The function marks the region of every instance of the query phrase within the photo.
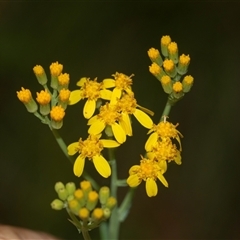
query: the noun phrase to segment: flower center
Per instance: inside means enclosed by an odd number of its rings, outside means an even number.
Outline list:
[[[84,84],[83,88],[82,89],[82,96],[83,98],[87,98],[91,100],[97,100],[100,96],[100,91],[102,87],[102,84],[97,82],[96,80],[92,81],[91,80],[87,80]]]
[[[154,126],[154,130],[158,133],[159,136],[163,138],[167,137],[170,138],[176,138],[178,134],[178,133],[175,127],[178,125],[175,126],[172,124],[166,121],[167,122],[161,122],[157,125]]]
[[[126,90],[129,89],[132,84],[132,78],[131,80],[132,75],[129,77],[126,75],[122,73],[117,73],[113,75],[115,79],[115,82],[116,88],[122,89]]]
[[[107,125],[110,125],[114,123],[118,120],[119,120],[120,116],[120,113],[117,112],[117,109],[115,105],[111,105],[107,103],[108,104],[103,105],[100,109],[100,114],[99,112],[98,117],[104,121]]]
[[[137,101],[136,100],[132,95],[126,94],[117,102],[117,105],[120,111],[125,112],[129,113],[127,114],[132,114],[136,109],[137,105]]]
[[[149,159],[143,158],[140,162],[140,168],[138,173],[138,177],[146,182],[147,178],[151,178],[155,180],[157,178],[157,174],[160,170],[160,168],[158,164],[154,161]]]
[[[83,142],[81,138],[79,141],[79,152],[83,157],[87,157],[91,159],[92,159],[93,156],[100,155],[100,154],[103,149],[104,148],[102,144],[99,140],[98,137],[94,136],[95,135],[91,135],[85,140]]]

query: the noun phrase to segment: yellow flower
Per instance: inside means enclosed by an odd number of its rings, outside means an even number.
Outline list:
[[[101,98],[101,99],[110,100],[111,98],[111,94],[112,94],[110,90],[105,89],[105,85],[106,84],[97,82],[97,79],[91,80],[88,78],[81,78],[77,85],[81,87],[80,90],[75,90],[71,92],[69,102],[70,105],[76,104],[78,102],[82,99],[87,98],[87,100],[84,106],[83,110],[83,114],[86,119],[88,119],[92,117],[96,108],[96,104],[97,100]]]
[[[122,73],[120,73],[116,72],[116,73],[112,75],[115,78],[113,79],[104,79],[103,82],[106,88],[110,88],[114,87],[111,98],[111,104],[114,104],[120,99],[123,92],[130,93],[131,91],[132,80],[131,77],[135,75],[128,76]]]
[[[63,65],[58,63],[58,61],[56,62],[51,64],[50,67],[50,71],[52,76],[59,76],[61,73],[63,69]]]
[[[152,148],[151,152],[148,152],[147,154],[148,158],[157,160],[158,162],[163,161],[167,161],[169,162],[174,161],[179,165],[181,165],[181,157],[180,152],[177,148],[175,144],[173,144],[170,138],[165,138],[167,137],[163,138],[162,137],[161,141],[157,141],[157,142]]]
[[[126,141],[126,134],[123,128],[118,122],[119,122],[121,118],[121,114],[118,112],[117,107],[116,105],[111,105],[113,104],[106,103],[106,104],[100,107],[100,111],[98,115],[93,116],[88,122],[88,125],[91,125],[89,129],[88,128],[88,133],[96,135],[100,133],[108,126],[110,126],[112,130],[112,132],[116,140],[120,143],[122,143]]]
[[[45,85],[47,82],[47,77],[43,68],[41,65],[36,65],[33,69],[35,75],[38,81],[41,85]]]
[[[157,188],[156,180],[159,179],[165,187],[168,187],[168,183],[163,175],[166,170],[166,165],[162,164],[150,159],[141,157],[143,158],[140,162],[140,165],[135,165],[130,168],[129,173],[130,176],[128,177],[127,182],[130,187],[135,187],[139,185],[142,181],[142,180],[146,182],[146,191],[148,196],[151,197],[156,196],[158,191],[158,186]]]
[[[68,89],[64,89],[64,88],[59,91],[59,96],[58,97],[61,102],[68,102],[70,95],[70,91]]]
[[[64,109],[60,106],[54,106],[50,112],[51,119],[57,122],[59,122],[63,120],[63,118],[65,115]]]
[[[176,128],[178,125],[179,124],[173,125],[173,124],[169,122],[164,120],[165,121],[161,121],[158,125],[153,125],[152,129],[147,133],[152,133],[149,137],[145,145],[145,150],[148,152],[150,152],[160,138],[160,140],[166,138],[172,138],[177,140],[180,146],[180,151],[182,150],[181,148],[181,144],[180,137],[184,137],[182,135]]]
[[[73,169],[75,175],[79,177],[82,175],[85,163],[85,159],[87,158],[91,161],[92,160],[94,165],[96,169],[99,173],[102,176],[106,178],[110,176],[111,174],[111,169],[107,160],[101,155],[101,151],[105,148],[112,148],[117,147],[120,145],[116,141],[112,140],[99,139],[101,135],[89,135],[89,137],[85,140],[80,139],[78,142],[75,142],[69,145],[67,149],[68,149],[68,153],[69,155],[73,155],[78,152],[79,154],[75,161]]]
[[[70,79],[69,74],[65,73],[63,74],[62,72],[58,77],[58,83],[61,89],[62,88],[68,88],[69,83]]]
[[[20,91],[17,91],[17,96],[20,101],[24,104],[28,111],[29,112],[31,113],[35,113],[37,111],[38,107],[36,103],[32,97],[31,91],[29,89],[25,89],[22,87]]]
[[[121,123],[127,135],[131,136],[132,135],[132,131],[131,122],[129,116],[129,115],[133,114],[140,123],[143,126],[149,129],[152,128],[153,124],[152,119],[144,112],[147,112],[153,116],[153,112],[149,110],[138,105],[136,100],[134,97],[133,93],[129,94],[124,94],[120,100],[116,103],[119,112],[121,113],[122,118],[120,119],[120,123]],[[140,110],[141,109],[145,110],[144,111]],[[137,109],[137,107],[140,108],[140,109]]]
[[[160,42],[161,46],[161,51],[165,58],[166,57],[168,56],[168,50],[167,48],[170,43],[171,43],[171,39],[170,36],[167,35],[162,37]]]
[[[41,90],[41,91],[39,94],[37,91],[37,99],[36,97],[37,102],[41,105],[45,105],[49,104],[50,100],[51,102],[51,97],[50,93],[46,90]]]

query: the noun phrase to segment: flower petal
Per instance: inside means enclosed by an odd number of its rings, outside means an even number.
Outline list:
[[[97,119],[98,121],[98,115],[96,115],[94,116],[88,120],[87,125],[92,125]]]
[[[121,97],[122,92],[121,89],[117,88],[114,88],[112,92],[112,94],[110,104],[114,105],[114,104],[118,103],[117,102]]]
[[[115,84],[115,80],[113,79],[108,78],[106,79],[105,79],[101,82],[103,82],[103,86],[106,88],[111,88],[117,86]]]
[[[75,175],[79,177],[82,175],[85,163],[85,158],[82,158],[82,157],[80,154],[75,161],[74,163],[73,170]]]
[[[143,126],[149,129],[152,128],[153,124],[153,121],[152,120],[147,114],[142,111],[138,109],[136,109],[133,114],[136,118],[141,124]]]
[[[73,155],[78,152],[78,150],[79,142],[75,142],[71,144],[67,147],[68,153],[68,155],[72,156]]]
[[[158,177],[157,175],[158,178],[162,183],[165,187],[168,187],[168,183],[163,175],[159,172],[158,173]]]
[[[104,139],[100,139],[100,141],[103,145],[105,148],[114,148],[120,146],[120,145],[117,141],[113,140]]]
[[[69,105],[71,105],[75,104],[81,100],[81,90],[73,90],[75,91],[71,91],[69,99]]]
[[[137,174],[132,174],[134,175],[130,175],[127,179],[127,184],[131,187],[137,187],[141,182],[141,181],[138,176]]]
[[[121,114],[122,118],[120,121],[120,124],[125,131],[125,132],[128,136],[132,136],[132,128],[130,118],[128,114],[124,112]]]
[[[177,155],[175,159],[173,160],[177,163],[175,164],[181,165],[182,164],[181,159],[181,155],[179,151],[177,151]]]
[[[147,152],[151,151],[153,147],[157,142],[158,138],[158,134],[155,132],[151,134],[145,144],[145,149]]]
[[[116,123],[114,123],[111,125],[114,136],[119,143],[122,143],[126,141],[126,134],[122,127],[118,124]]]
[[[110,100],[112,95],[112,91],[105,89],[101,90],[100,91],[100,96],[101,98],[106,100]]]
[[[91,118],[95,111],[96,107],[96,102],[97,101],[88,99],[85,104],[83,110],[83,114],[86,119],[87,119]]]
[[[105,126],[105,122],[98,119],[93,123],[92,124],[89,128],[88,131],[89,135],[90,134],[96,135],[101,133],[104,129],[106,125]]]
[[[97,156],[93,156],[93,162],[96,169],[99,173],[99,174],[105,178],[108,178],[111,174],[111,169],[109,164],[107,160],[101,155],[95,155]]]
[[[82,87],[87,80],[87,79],[88,78],[84,77],[82,78],[78,81],[76,85],[80,87]]]
[[[151,178],[147,178],[146,183],[146,191],[148,196],[151,197],[156,196],[158,192],[158,188],[156,183],[154,179]]]
[[[133,165],[129,170],[129,175],[132,175],[137,174],[140,168],[140,166],[138,165]]]

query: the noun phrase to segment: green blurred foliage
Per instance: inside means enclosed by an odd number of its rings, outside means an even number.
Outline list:
[[[64,71],[70,74],[71,81],[70,90],[76,89],[75,83],[82,77],[103,79],[118,71],[128,75],[135,74],[133,88],[139,104],[155,111],[154,122],[158,121],[166,101],[166,96],[163,92],[160,84],[148,71],[150,61],[147,56],[147,50],[151,47],[159,48],[159,40],[162,35],[170,35],[178,44],[180,53],[190,54],[191,60],[189,72],[195,79],[193,90],[171,110],[170,119],[174,124],[180,122],[179,130],[184,136],[183,143],[182,166],[171,165],[165,174],[170,186],[168,190],[159,184],[159,192],[156,198],[147,198],[143,184],[137,191],[129,217],[122,225],[121,239],[240,239],[238,228],[240,222],[239,193],[240,187],[238,178],[239,160],[239,138],[240,132],[238,116],[239,112],[239,71],[240,35],[238,30],[240,22],[239,3],[235,2],[188,3],[182,2],[112,1],[68,1],[48,1],[24,2],[7,1],[1,2],[0,13],[0,111],[1,115],[0,126],[1,147],[0,164],[0,222],[49,232],[65,239],[82,239],[67,219],[67,214],[63,211],[58,212],[51,210],[50,203],[55,198],[54,185],[56,181],[73,181],[77,183],[81,180],[73,176],[72,167],[65,158],[47,127],[41,124],[39,120],[27,112],[15,95],[22,86],[31,89],[34,96],[41,89],[31,69],[37,64],[43,65],[47,73],[50,63],[58,61],[64,65]],[[139,163],[140,155],[144,153],[144,146],[147,131],[134,121],[134,134],[117,152],[119,177],[127,178],[129,166]],[[63,128],[59,130],[68,144],[87,136],[86,120],[82,118],[82,103],[68,108]],[[119,189],[120,200],[125,195],[125,189]],[[87,163],[87,170],[95,173],[94,167]],[[96,177],[102,184],[107,184],[108,180],[102,180],[96,173]],[[98,239],[98,233],[95,229],[92,233],[93,239]]]

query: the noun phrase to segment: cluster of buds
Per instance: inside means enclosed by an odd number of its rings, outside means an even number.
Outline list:
[[[162,57],[158,49],[152,48],[148,49],[148,55],[152,63],[149,67],[149,71],[160,81],[164,91],[168,94],[171,99],[176,101],[183,97],[185,93],[189,92],[193,84],[194,78],[190,75],[183,76],[187,73],[188,67],[190,63],[190,59],[189,55],[183,54],[179,56],[178,51],[178,47],[176,42],[172,42],[170,36],[163,36],[160,41],[161,45],[161,49]]]
[[[56,62],[50,65],[51,80],[50,85],[53,90],[52,93],[49,89],[47,85],[48,80],[45,72],[42,66],[36,65],[33,70],[38,81],[43,87],[45,89],[36,93],[37,96],[35,101],[32,96],[31,91],[22,87],[20,91],[17,91],[17,96],[21,102],[23,102],[26,107],[29,113],[33,113],[44,123],[55,129],[61,128],[63,124],[63,119],[65,115],[65,111],[69,102],[70,92],[68,88],[70,78],[68,73],[62,73],[63,65]],[[49,120],[48,115],[51,115]]]
[[[58,194],[58,198],[51,202],[51,207],[56,210],[60,210],[65,208],[68,212],[71,218],[71,222],[77,227],[79,231],[83,231],[84,228],[90,230],[98,227],[100,223],[107,220],[111,215],[111,213],[117,202],[115,198],[110,195],[110,191],[108,187],[104,186],[100,188],[99,192],[94,191],[91,184],[89,181],[83,180],[85,181],[80,182],[80,188],[77,189],[75,184],[72,182],[70,182],[65,185],[61,182],[57,182],[55,185],[55,190]]]

